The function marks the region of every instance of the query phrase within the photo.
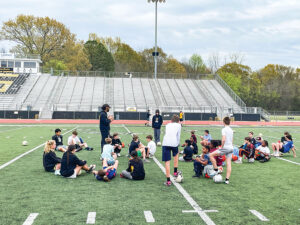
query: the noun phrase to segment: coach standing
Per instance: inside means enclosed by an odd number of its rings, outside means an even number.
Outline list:
[[[103,151],[103,147],[105,144],[105,138],[108,138],[110,134],[110,124],[113,120],[113,116],[108,116],[107,113],[109,112],[110,108],[111,107],[107,104],[104,104],[102,107],[102,111],[100,113],[100,124],[101,140],[101,154]]]
[[[160,140],[160,132],[161,134],[160,130],[163,123],[163,119],[161,115],[160,114],[159,110],[157,109],[155,112],[155,114],[152,119],[152,127],[154,130],[154,134],[155,142],[157,145],[161,145]]]

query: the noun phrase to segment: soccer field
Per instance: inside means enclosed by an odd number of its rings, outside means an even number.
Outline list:
[[[81,159],[87,160],[88,164],[96,164],[98,170],[101,166],[100,157],[100,137],[98,125],[4,125],[0,126],[0,138],[1,142],[0,155],[0,200],[1,204],[0,215],[0,225],[23,224],[30,214],[38,213],[32,224],[86,224],[89,212],[96,212],[95,224],[129,224],[133,225],[148,224],[153,218],[156,224],[273,224],[300,224],[300,155],[294,159],[292,153],[283,157],[286,161],[280,159],[272,158],[270,162],[249,164],[245,161],[241,164],[233,164],[230,185],[216,184],[210,179],[202,178],[198,179],[192,178],[193,172],[193,163],[179,162],[179,170],[183,171],[184,182],[167,188],[163,184],[165,177],[158,164],[161,163],[161,146],[157,150],[156,157],[159,162],[152,161],[145,164],[146,177],[144,181],[129,181],[119,177],[120,172],[127,168],[127,148],[123,149],[119,158],[118,176],[109,183],[99,182],[91,175],[84,172],[76,179],[66,179],[44,171],[42,163],[43,145],[35,150],[6,166],[1,166],[18,156],[42,144],[52,136],[55,128],[61,127],[65,144],[71,130],[76,128],[80,135],[95,151],[82,151],[76,154]],[[271,143],[279,140],[285,130],[292,134],[296,148],[300,148],[300,127],[233,127],[234,133],[234,144],[240,145],[251,130],[257,135],[262,132],[264,139],[269,141],[269,146],[271,150]],[[153,133],[152,128],[140,126],[124,125],[113,125],[110,133],[119,132],[122,141],[127,145],[131,142],[131,135],[128,130],[139,135],[141,141],[146,144],[145,136]],[[221,126],[184,126],[182,131],[181,142],[190,137],[190,130],[196,130],[197,137],[203,134],[204,129],[209,129],[213,139],[220,139]],[[21,146],[23,139],[29,142],[28,146]],[[255,215],[249,210],[256,210],[259,214]],[[149,215],[145,216],[145,211],[152,211]],[[61,157],[63,153],[56,153]],[[89,220],[93,224],[93,217]]]

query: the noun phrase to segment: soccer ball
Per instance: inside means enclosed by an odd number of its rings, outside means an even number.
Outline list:
[[[159,142],[158,141],[157,146],[161,146],[161,142]]]
[[[178,183],[182,183],[183,181],[183,179],[182,172],[178,172],[178,175],[176,179],[174,180]]]
[[[22,144],[23,146],[27,146],[28,144],[28,142],[27,141],[23,141]]]
[[[218,174],[213,177],[213,181],[216,183],[221,183],[223,180],[222,176],[219,174]]]

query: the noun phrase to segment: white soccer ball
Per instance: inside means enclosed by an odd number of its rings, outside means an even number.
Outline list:
[[[223,179],[221,175],[219,174],[218,174],[213,177],[213,181],[216,183],[219,183],[223,182]]]
[[[27,141],[23,141],[22,144],[23,146],[27,146],[28,144],[28,142]]]
[[[178,183],[182,183],[183,182],[183,178],[182,173],[179,173],[176,179],[174,180]]]
[[[157,146],[161,146],[161,142],[159,142],[158,141]]]
[[[261,133],[259,133],[259,137],[262,137],[264,135]]]

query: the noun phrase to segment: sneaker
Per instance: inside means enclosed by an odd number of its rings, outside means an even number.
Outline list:
[[[61,174],[60,175],[60,170],[55,170],[55,173],[53,174],[60,176]]]
[[[153,159],[154,155],[151,155],[150,153],[149,158],[152,159]]]
[[[215,171],[215,169],[210,175],[210,177],[212,177],[219,174],[219,171]]]
[[[171,181],[167,181],[163,183],[165,184],[164,185],[169,187],[170,186],[172,185]]]
[[[150,163],[150,161],[146,159],[142,160],[146,163]]]
[[[238,160],[234,161],[234,163],[238,164],[242,164],[242,160]]]
[[[117,153],[117,156],[120,157],[122,155],[119,153]]]
[[[178,172],[174,172],[173,175],[174,177],[178,177]]]
[[[85,172],[89,173],[95,169],[96,167],[96,165],[90,165],[89,170]]]
[[[254,158],[251,158],[249,159],[248,160],[249,163],[254,163]]]
[[[229,184],[229,180],[225,180],[224,182],[225,184]]]
[[[200,175],[194,175],[191,177],[196,178],[200,178]]]

